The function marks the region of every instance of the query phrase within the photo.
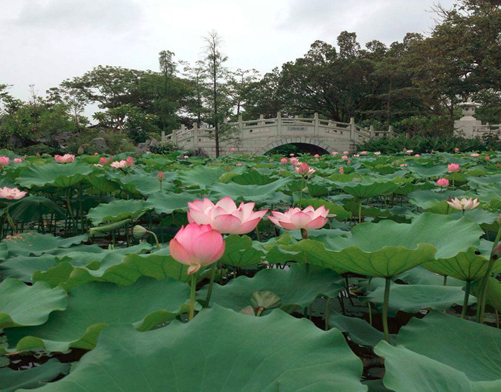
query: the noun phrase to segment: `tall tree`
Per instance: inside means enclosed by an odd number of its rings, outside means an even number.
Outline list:
[[[228,58],[222,53],[223,39],[215,30],[211,30],[204,38],[205,44],[205,64],[211,81],[212,91],[212,108],[214,128],[214,133],[216,153],[216,157],[219,157],[220,152],[219,137],[220,124],[222,119],[219,110],[219,100],[223,97],[219,97],[222,79],[226,76],[227,71],[224,65]]]

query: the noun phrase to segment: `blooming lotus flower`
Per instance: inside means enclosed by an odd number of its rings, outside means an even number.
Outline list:
[[[237,163],[237,166],[242,166],[242,163]]]
[[[321,156],[319,154],[315,154],[314,156],[315,158],[319,158]]]
[[[328,222],[327,216],[329,212],[324,206],[322,206],[315,210],[311,205],[302,210],[298,208],[290,208],[287,212],[283,213],[276,211],[272,211],[273,216],[269,216],[269,218],[274,224],[287,230],[306,229],[320,229]]]
[[[5,156],[1,156],[0,159],[0,167],[3,167],[9,164],[10,160],[10,158]]]
[[[17,188],[13,188],[3,187],[5,188],[0,188],[0,198],[3,199],[14,200],[18,200],[24,197],[27,193],[28,192],[22,191],[21,191]]]
[[[316,170],[310,167],[309,166],[307,163],[301,163],[299,166],[295,167],[295,170],[297,174],[301,174],[300,175],[305,177],[310,175],[314,173]]]
[[[101,157],[100,160],[100,164],[102,165],[106,165],[108,163],[108,159],[105,157]]]
[[[471,210],[479,206],[480,202],[476,199],[471,198],[467,199],[468,198],[463,198],[460,200],[459,198],[455,198],[451,200],[447,200],[447,203],[452,207],[458,210]]]
[[[349,153],[349,151],[343,151],[343,152],[344,155],[348,155]]]
[[[283,158],[279,161],[283,164],[285,164],[289,161],[288,160],[287,158]]]
[[[295,154],[294,153],[290,153],[290,155],[292,158]]]
[[[70,163],[74,161],[75,157],[75,155],[71,154],[66,154],[62,156],[58,155],[55,155],[54,159],[55,157],[56,162],[65,164],[66,163]]]
[[[336,155],[340,153],[336,151],[332,152],[331,154],[335,156]]]
[[[490,159],[489,155],[488,157],[487,155],[485,158],[486,161],[489,161]]]
[[[460,165],[455,163],[453,163],[448,165],[448,172],[450,173],[459,172],[460,170]]]
[[[437,186],[441,187],[445,187],[449,186],[449,180],[445,178],[441,178],[436,182]]]
[[[354,154],[353,157],[358,157],[361,155],[358,154]]]
[[[460,150],[460,149],[456,147],[457,148],[454,148],[455,153],[456,152],[459,152]]]
[[[184,155],[183,157],[184,159],[188,159],[190,157],[188,155]]]
[[[399,167],[407,167],[408,165],[404,163],[399,165],[401,166]]]
[[[362,155],[366,155],[367,153],[367,151],[361,151],[360,154]]]
[[[415,151],[413,150],[406,150],[406,152],[409,156],[410,155]]]
[[[24,161],[20,158],[15,158],[14,161],[16,163],[21,163]]]
[[[343,155],[342,158],[342,160],[347,160],[348,158],[348,156],[347,155]]]
[[[129,156],[126,161],[127,166],[131,167],[132,166],[135,164],[134,159],[130,156]]]
[[[340,168],[339,170],[339,174],[344,174],[344,168]]]
[[[297,158],[290,158],[290,163],[295,166],[301,165],[300,164],[299,159]]]
[[[128,166],[126,160],[120,160],[122,161],[118,161],[112,162],[110,166],[116,169],[120,168],[124,168]]]
[[[266,214],[267,210],[255,212],[253,210],[255,203],[241,203],[238,208],[233,200],[228,196],[213,204],[210,200],[205,197],[203,201],[197,200],[193,202],[188,202],[189,210],[187,214],[190,223],[194,222],[200,224],[208,224],[214,229],[221,233],[228,234],[245,234],[254,230],[261,219]]]
[[[236,149],[235,148],[231,148],[231,151],[235,151]]]
[[[472,157],[476,157],[475,158],[480,156],[481,155],[477,153],[473,153],[469,155]]]
[[[415,157],[420,157],[422,155],[418,154],[415,154]]]
[[[171,255],[176,261],[189,266],[188,270],[188,274],[196,273],[202,266],[210,265],[220,259],[224,253],[225,245],[222,235],[208,225],[199,225],[196,223],[189,223],[186,227],[182,227],[170,242],[169,247]]]
[[[374,155],[379,156],[377,155],[381,155],[381,152],[377,151],[378,152],[374,152]]]

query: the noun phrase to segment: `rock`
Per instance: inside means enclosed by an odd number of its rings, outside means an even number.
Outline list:
[[[109,149],[108,148],[106,141],[102,138],[95,138],[94,137],[93,142],[96,148],[99,152],[105,152]]]

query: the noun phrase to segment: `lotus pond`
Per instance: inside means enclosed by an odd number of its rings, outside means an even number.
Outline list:
[[[285,159],[281,156],[228,156],[213,160],[180,155],[108,156],[20,157],[8,151],[0,151],[0,391],[84,391],[325,392],[329,391],[464,392],[501,391],[501,333],[498,313],[501,309],[500,261],[501,213],[501,154],[437,153],[416,156],[410,151],[388,157],[376,153],[303,155]]]

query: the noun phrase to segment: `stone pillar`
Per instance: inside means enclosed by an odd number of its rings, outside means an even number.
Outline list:
[[[263,126],[264,124],[264,116],[265,115],[261,114],[259,120],[258,124],[260,125],[258,126]]]
[[[355,125],[355,120],[352,116],[350,119],[350,138],[351,140],[356,142]]]
[[[177,137],[177,130],[173,130],[171,136],[171,142],[173,145],[177,145],[178,140]],[[184,125],[181,126],[184,127]]]
[[[197,146],[198,142],[198,128],[196,124],[196,122],[192,129],[193,143],[193,148],[194,150]]]
[[[374,138],[375,136],[375,132],[374,127],[372,124],[369,129],[370,129],[370,138]]]
[[[388,131],[390,139],[391,138],[393,137],[394,133],[394,129],[392,125],[390,125]]]
[[[319,134],[319,120],[318,113],[314,113],[314,136],[318,136]]]
[[[277,133],[278,135],[282,135],[282,124],[281,111],[277,112],[277,120],[276,118],[277,126]]]

